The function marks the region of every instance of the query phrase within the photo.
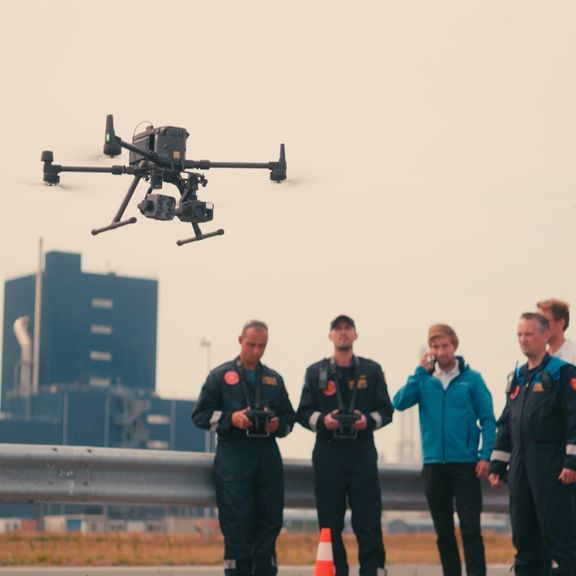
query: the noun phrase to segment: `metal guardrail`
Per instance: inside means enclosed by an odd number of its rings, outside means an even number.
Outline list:
[[[42,502],[188,506],[215,506],[212,470],[213,454],[165,451],[59,446],[0,444],[0,502]],[[427,505],[420,476],[420,466],[392,465],[388,464],[380,467],[380,480],[384,510],[427,510]],[[312,466],[310,460],[284,459],[286,508],[315,508]],[[485,483],[484,496],[484,510],[488,512],[506,512],[508,508],[508,494],[506,490],[492,490]]]

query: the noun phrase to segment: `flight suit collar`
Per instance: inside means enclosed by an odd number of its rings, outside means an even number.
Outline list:
[[[535,375],[544,370],[551,358],[551,357],[547,352],[542,360],[540,364],[535,367],[531,369],[528,368],[528,363],[524,364],[520,369],[520,375],[524,383],[530,383],[535,376]]]

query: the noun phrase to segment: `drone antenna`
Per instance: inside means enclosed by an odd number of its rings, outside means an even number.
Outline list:
[[[114,128],[113,115],[109,114],[106,119],[105,141],[103,149],[103,153],[108,156],[113,157],[121,154],[121,144],[120,139],[116,136]]]

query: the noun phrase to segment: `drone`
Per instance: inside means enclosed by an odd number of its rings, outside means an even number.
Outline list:
[[[43,181],[50,186],[60,183],[60,172],[110,173],[114,175],[129,174],[134,177],[110,225],[91,230],[93,236],[137,222],[136,216],[122,220],[125,211],[142,179],[149,184],[144,199],[136,206],[145,217],[157,220],[169,221],[176,217],[183,222],[191,222],[195,237],[176,241],[178,246],[224,234],[224,229],[203,233],[198,224],[211,221],[215,215],[213,203],[200,201],[197,194],[200,186],[205,187],[208,182],[204,175],[190,170],[207,170],[213,168],[245,168],[270,170],[270,179],[279,184],[287,177],[287,167],[284,143],[280,145],[280,156],[278,161],[260,163],[195,161],[186,159],[186,142],[189,135],[186,129],[172,126],[155,127],[149,124],[143,132],[135,134],[131,144],[124,141],[115,133],[113,115],[107,115],[103,153],[112,158],[121,154],[123,147],[130,152],[128,166],[116,165],[105,167],[66,166],[53,164],[54,156],[52,151],[43,151],[41,157],[43,164]],[[158,193],[165,183],[174,185],[181,195],[177,203],[173,196]]]

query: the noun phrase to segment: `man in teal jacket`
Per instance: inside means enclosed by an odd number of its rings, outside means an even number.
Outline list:
[[[459,343],[455,332],[449,325],[435,324],[429,328],[428,341],[430,349],[421,359],[416,371],[396,394],[393,400],[394,407],[401,411],[418,404],[424,465],[422,473],[429,507],[437,535],[437,543],[444,576],[461,576],[461,564],[455,534],[453,515],[455,502],[460,524],[467,576],[486,576],[484,548],[480,523],[482,506],[481,477],[487,476],[496,427],[491,395],[479,373],[470,369],[463,358],[455,355]]]

